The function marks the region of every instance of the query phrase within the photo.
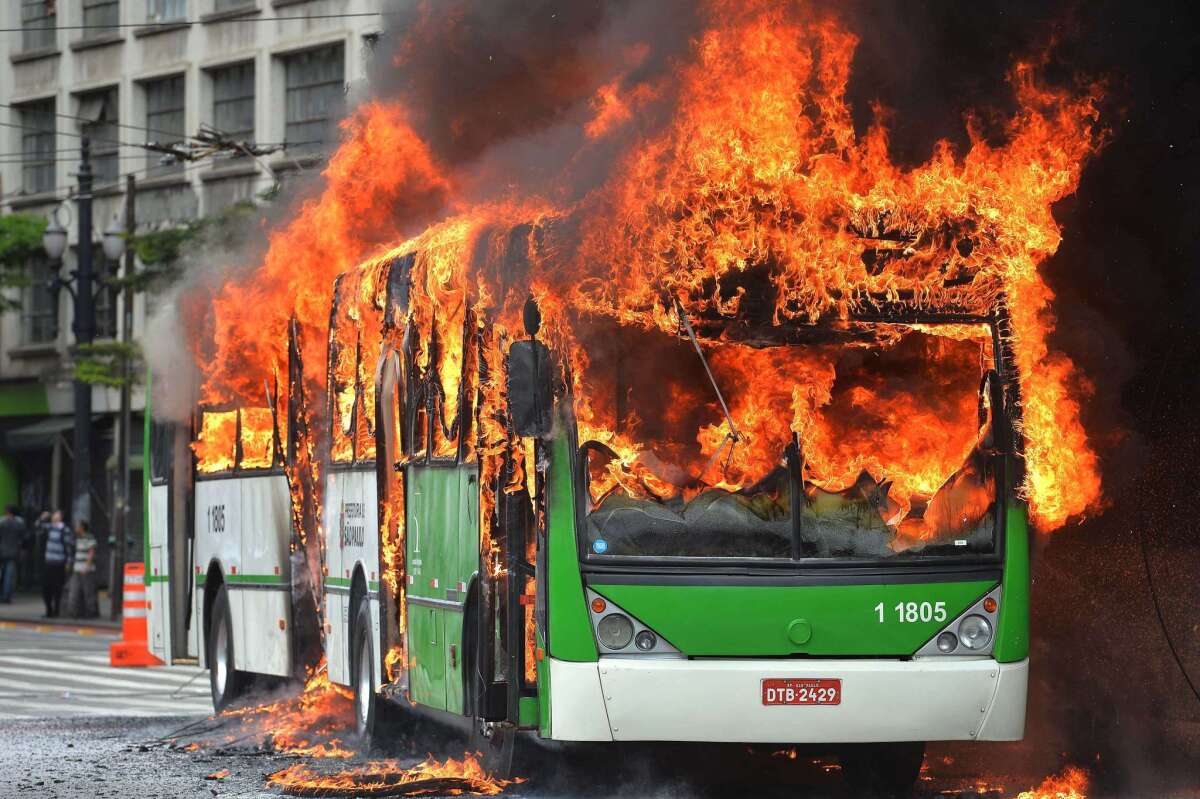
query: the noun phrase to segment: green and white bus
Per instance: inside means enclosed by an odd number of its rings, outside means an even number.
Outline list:
[[[325,395],[318,403],[295,362],[267,417],[243,411],[200,411],[190,431],[158,424],[147,438],[152,645],[159,658],[196,656],[213,671],[214,704],[229,702],[244,672],[295,674],[308,664],[301,627],[313,612],[312,572],[320,568],[319,631],[331,681],[353,688],[357,734],[371,736],[380,702],[395,702],[468,729],[492,768],[503,769],[518,731],[557,741],[653,741],[836,745],[855,784],[896,792],[916,780],[927,741],[1010,741],[1023,737],[1029,660],[1029,554],[1016,388],[1002,295],[982,309],[863,296],[855,313],[831,323],[795,325],[672,308],[679,327],[669,331],[562,313],[526,301],[521,333],[499,324],[476,305],[435,297],[421,251],[396,250],[338,279],[329,319]],[[821,458],[850,446],[893,453],[899,430],[910,461],[940,448],[959,458],[931,489],[890,489],[901,482],[875,452],[849,484],[820,479]],[[768,401],[760,382],[769,361],[785,398],[809,398],[808,375],[824,373],[822,438],[805,438],[787,403]],[[235,430],[222,470],[199,472],[187,446],[221,423]],[[311,434],[321,483],[302,485],[296,463],[305,457],[303,402],[327,415],[328,434]],[[761,464],[743,462],[769,440],[780,444]],[[271,417],[270,449],[251,441]],[[912,375],[901,394],[888,381]],[[754,479],[721,477],[737,467]]]

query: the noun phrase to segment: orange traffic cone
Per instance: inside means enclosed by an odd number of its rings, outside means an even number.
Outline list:
[[[123,604],[122,609],[122,636],[123,640],[110,644],[110,664],[115,667],[164,665],[162,661],[149,652],[147,637],[147,612],[149,604],[146,597],[145,574],[144,562],[125,564],[124,571]]]

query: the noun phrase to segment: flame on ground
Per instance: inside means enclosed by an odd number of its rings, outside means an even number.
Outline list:
[[[344,745],[342,737],[352,726],[352,692],[344,687],[330,683],[323,661],[309,678],[299,694],[268,703],[226,710],[222,715],[240,720],[240,728],[231,734],[232,739],[256,738],[277,752],[316,758],[349,758],[355,753]]]
[[[1057,775],[1047,777],[1037,788],[1019,793],[1016,799],[1086,799],[1089,780],[1087,772],[1080,768],[1070,765]]]
[[[267,784],[291,795],[307,796],[438,795],[497,795],[516,780],[495,779],[485,772],[477,757],[468,754],[461,760],[450,758],[441,762],[430,757],[416,765],[405,767],[397,760],[372,761],[332,773],[322,773],[303,763],[296,764],[267,776]]]

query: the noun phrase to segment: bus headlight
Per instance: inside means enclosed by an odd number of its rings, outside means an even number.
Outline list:
[[[979,615],[968,615],[958,626],[958,636],[962,644],[966,649],[976,651],[986,648],[992,639],[992,628],[987,619]]]
[[[957,636],[952,632],[947,631],[940,634],[936,640],[936,645],[939,651],[946,654],[951,653],[957,649],[959,642]]]
[[[597,635],[602,645],[609,649],[616,650],[623,649],[629,645],[633,637],[634,630],[632,622],[625,615],[614,613],[603,617],[597,625]]]
[[[638,649],[644,651],[649,651],[654,649],[657,644],[657,638],[654,633],[647,629],[644,629],[637,634],[635,638],[635,644]]]

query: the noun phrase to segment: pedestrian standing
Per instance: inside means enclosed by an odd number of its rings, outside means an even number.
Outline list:
[[[66,578],[68,564],[74,560],[75,539],[71,529],[64,524],[62,512],[57,510],[50,516],[45,535],[43,596],[47,618],[59,617],[61,596]]]
[[[11,603],[15,586],[18,562],[26,542],[27,532],[25,522],[18,514],[18,508],[11,504],[6,507],[4,515],[0,520],[0,603]]]
[[[88,521],[80,520],[75,527],[75,553],[68,590],[68,613],[75,618],[94,618],[99,616],[95,573],[96,539],[91,535]]]

